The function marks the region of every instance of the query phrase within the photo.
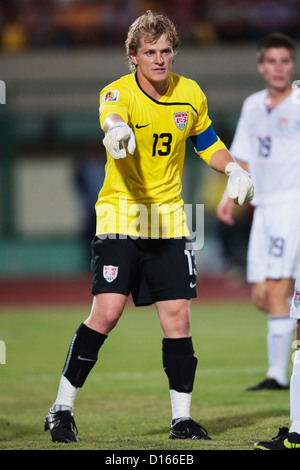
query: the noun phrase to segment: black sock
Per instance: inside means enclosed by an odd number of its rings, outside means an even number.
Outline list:
[[[192,392],[197,364],[197,359],[194,355],[194,351],[191,337],[187,338],[164,338],[162,342],[163,364],[164,369],[169,381],[169,388],[180,392],[188,393]]]
[[[82,387],[89,373],[95,364],[98,358],[98,353],[107,336],[100,333],[88,327],[83,323],[82,323],[76,332],[71,342],[62,374],[65,376],[74,387]]]

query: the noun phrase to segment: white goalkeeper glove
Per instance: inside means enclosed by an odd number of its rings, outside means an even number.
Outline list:
[[[252,200],[254,196],[254,189],[252,181],[249,174],[244,170],[235,162],[231,162],[226,165],[225,171],[225,175],[229,176],[227,186],[227,192],[228,196],[234,200],[235,204],[241,205]]]
[[[127,152],[133,154],[135,150],[136,146],[135,137],[133,132],[131,128],[124,122],[118,122],[113,125],[108,131],[105,138],[103,139],[103,143],[106,148],[110,154],[114,159],[124,158],[127,156]],[[125,147],[125,142],[127,147]]]

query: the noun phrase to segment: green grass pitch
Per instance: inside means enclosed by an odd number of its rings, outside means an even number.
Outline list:
[[[119,451],[124,450],[251,450],[257,440],[270,438],[277,434],[278,427],[289,425],[289,391],[246,393],[245,388],[264,378],[266,369],[266,318],[249,303],[206,303],[194,302],[192,309],[192,336],[198,364],[191,409],[192,417],[208,430],[212,441],[173,441],[168,439],[171,411],[167,379],[162,369],[161,348],[162,334],[154,307],[136,309],[129,303],[119,323],[106,341],[99,355],[99,359],[84,386],[77,394],[74,415],[79,431],[77,444],[52,444],[49,432],[43,432],[44,418],[55,398],[60,375],[69,344],[76,328],[89,315],[89,306],[50,307],[0,308],[0,340],[4,341],[6,349],[6,364],[0,364],[1,397],[0,404],[0,450],[48,450],[66,449]]]

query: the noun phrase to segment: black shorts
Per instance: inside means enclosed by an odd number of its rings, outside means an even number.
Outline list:
[[[96,236],[92,242],[92,269],[93,279],[92,294],[107,293],[119,293],[127,296],[131,293],[135,306],[149,305],[159,301],[177,299],[190,299],[196,297],[196,281],[197,277],[195,259],[189,240],[185,238],[167,239],[142,239],[124,238],[114,235],[115,238],[109,237],[102,239]]]

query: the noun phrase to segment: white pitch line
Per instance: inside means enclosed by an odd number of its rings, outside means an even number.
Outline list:
[[[166,377],[163,370],[155,370],[157,371],[143,372],[96,372],[98,373],[93,372],[89,377],[89,381],[109,380],[122,381],[132,380],[131,381],[149,380]],[[252,368],[230,368],[226,369],[222,368],[217,368],[198,370],[195,375],[199,377],[220,376],[230,376],[234,375],[245,376],[250,376],[262,373],[266,370],[262,367],[254,367]],[[59,374],[56,375],[52,374],[38,374],[34,375],[30,374],[31,375],[20,375],[20,380],[31,381],[39,380],[44,382],[48,382],[59,378]]]

